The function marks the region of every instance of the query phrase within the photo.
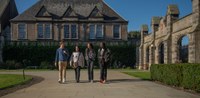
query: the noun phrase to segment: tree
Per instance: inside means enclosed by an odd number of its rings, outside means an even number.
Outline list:
[[[140,35],[140,31],[130,31],[128,34],[128,38],[130,39],[134,38],[139,39],[141,34]]]

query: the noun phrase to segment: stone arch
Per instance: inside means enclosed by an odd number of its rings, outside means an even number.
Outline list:
[[[189,36],[187,35],[183,35],[179,37],[177,43],[178,47],[177,51],[178,49],[177,55],[178,53],[177,57],[178,55],[178,62],[181,63],[188,63],[189,62],[188,57],[189,59],[189,41],[190,43]]]
[[[164,42],[161,42],[158,47],[158,60],[159,64],[164,64],[164,54],[165,48],[164,50],[165,46],[164,48]]]

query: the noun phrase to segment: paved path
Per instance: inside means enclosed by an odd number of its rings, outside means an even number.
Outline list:
[[[186,92],[178,90],[168,87],[151,82],[145,81],[140,80],[113,70],[109,70],[108,76],[109,82],[108,84],[101,84],[98,82],[92,83],[88,83],[87,80],[87,71],[82,71],[81,74],[81,83],[75,83],[74,78],[74,71],[69,71],[67,72],[68,80],[67,84],[58,84],[57,81],[57,71],[45,71],[27,72],[27,74],[32,75],[41,76],[45,78],[44,81],[26,88],[22,89],[10,94],[1,97],[4,98],[200,98],[200,96],[196,95]],[[95,80],[98,80],[99,75],[99,71],[95,70]],[[3,73],[9,73],[7,72],[0,72],[0,74]],[[14,72],[12,73],[16,73],[18,72]]]

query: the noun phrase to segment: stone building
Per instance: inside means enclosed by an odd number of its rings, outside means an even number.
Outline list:
[[[179,10],[177,6],[178,5],[169,5],[167,11],[166,16],[162,17],[153,17],[151,23],[151,27],[152,31],[153,32],[149,33],[149,29],[147,25],[142,25],[141,28],[141,38],[139,66],[140,69],[147,69],[149,68],[151,64],[160,64],[165,63],[163,64],[180,63],[200,63],[200,11],[200,1],[198,0],[191,0],[192,4],[192,13],[182,18],[179,18]],[[188,40],[188,44],[184,45],[184,40],[185,36]]]
[[[10,35],[10,19],[12,19],[18,15],[18,13],[15,2],[14,0],[0,0],[0,62],[2,62],[2,52],[3,44],[5,40],[9,40],[11,36]]]
[[[11,41],[20,41],[24,42],[24,41],[47,42],[55,42],[63,39],[67,41],[76,42],[86,42],[91,41],[95,42],[102,41],[120,41],[127,41],[127,28],[128,22],[124,19],[104,2],[103,0],[39,0],[37,3],[28,9],[23,13],[11,20],[11,30],[12,32],[11,37]]]

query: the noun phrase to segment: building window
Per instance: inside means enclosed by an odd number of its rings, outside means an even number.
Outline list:
[[[45,24],[45,38],[50,39],[51,37],[51,29],[50,24]]]
[[[77,39],[78,37],[78,31],[77,33],[78,29],[77,31],[77,25],[75,24],[70,24],[72,25],[67,24],[65,25],[64,26],[64,39],[71,39],[69,38],[73,39]]]
[[[90,39],[95,39],[95,25],[90,25],[90,33],[89,31],[90,35]]]
[[[90,33],[89,31],[90,35],[90,39],[102,39],[103,37],[103,25],[101,24],[96,24],[98,25],[91,24],[90,27]]]
[[[103,38],[103,25],[97,25],[96,28],[96,37],[99,38]]]
[[[26,39],[26,33],[27,35],[26,28],[26,24],[19,24],[18,27],[18,38],[21,39]]]
[[[69,25],[64,25],[64,38],[67,39],[69,38],[69,34],[70,30],[69,29]]]
[[[77,38],[77,26],[75,25],[71,25],[71,37],[72,39]]]
[[[121,36],[120,25],[114,25],[113,28],[113,38],[116,39],[120,39]]]
[[[38,34],[38,38],[44,38],[43,28],[43,24],[38,24],[37,30]]]
[[[52,36],[51,31],[51,24],[45,23],[47,24],[43,23],[39,23],[37,26],[38,38],[39,39],[51,39],[51,34]]]

